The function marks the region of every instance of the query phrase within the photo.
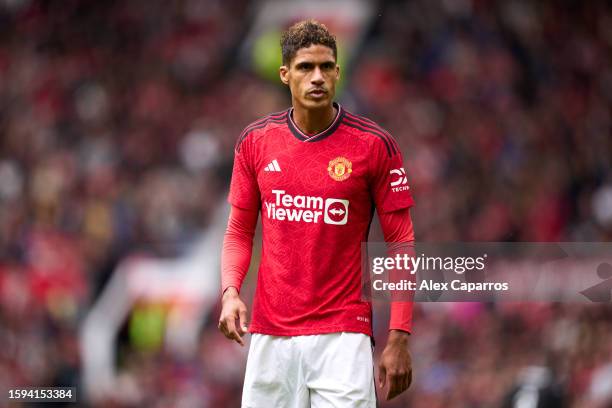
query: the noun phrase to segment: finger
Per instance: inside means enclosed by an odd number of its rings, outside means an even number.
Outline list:
[[[244,342],[240,334],[235,330],[231,333],[232,337],[236,342],[242,346],[244,346]]]
[[[408,388],[409,384],[409,377],[408,373],[405,373],[400,375],[396,378],[396,382],[392,397],[390,398],[393,398],[401,394]]]
[[[386,381],[388,385],[386,396],[386,399],[389,400],[393,398],[394,394],[394,385],[393,376],[390,374],[388,374],[386,378]]]
[[[400,394],[404,392],[408,387],[408,379],[407,375],[402,378],[398,391],[398,394]]]
[[[229,336],[229,330],[228,332],[229,324],[230,322],[234,320],[233,318],[225,315],[222,315],[219,320],[218,327],[226,336]]]
[[[218,328],[226,337],[227,335],[227,328],[225,322],[226,321],[222,318],[221,317],[218,323]]]
[[[401,394],[408,389],[409,385],[409,378],[408,374],[405,374],[402,378],[400,383],[399,386],[397,394]]]
[[[247,333],[248,328],[247,327],[247,313],[246,309],[244,309],[239,311],[239,328],[238,332],[239,332],[241,336]]]
[[[407,376],[406,380],[406,384],[405,389],[406,390],[411,386],[412,380],[412,369],[410,369]]]
[[[242,346],[244,346],[244,343],[241,337],[236,328],[235,318],[231,318],[226,320],[227,326],[227,330],[231,339],[235,340],[237,342]]]
[[[410,372],[409,372],[403,377],[402,386],[402,390],[401,392],[405,391],[410,385]]]
[[[396,396],[402,393],[407,387],[407,373],[403,373],[405,374],[398,375],[396,379],[395,396]]]
[[[380,365],[379,368],[379,386],[380,388],[384,388],[386,383],[386,368],[384,365]]]
[[[231,338],[229,330],[229,322],[234,319],[232,319],[227,317],[223,317],[219,320],[219,324],[218,326],[219,328],[227,338]]]
[[[387,394],[387,399],[389,400],[400,394],[403,390],[402,389],[403,382],[404,380],[402,375],[394,374],[393,375],[389,374],[387,379],[389,386]]]
[[[232,340],[233,340],[233,338],[232,334],[228,328],[227,324],[226,322],[222,322],[221,324],[220,322],[220,329],[224,336],[229,339]]]

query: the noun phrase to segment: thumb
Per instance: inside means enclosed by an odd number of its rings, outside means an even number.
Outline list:
[[[239,321],[240,329],[243,333],[243,334],[247,332],[248,328],[247,327],[247,313],[246,309],[241,309],[239,313]]]
[[[379,367],[379,387],[382,388],[385,386],[386,382],[386,368],[385,366],[381,364]]]

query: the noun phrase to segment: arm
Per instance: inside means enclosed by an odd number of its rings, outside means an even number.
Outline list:
[[[247,210],[232,206],[224,239],[221,261],[222,285],[222,308],[218,328],[228,339],[232,339],[244,346],[242,337],[247,331],[247,309],[245,304],[239,296],[239,290],[248,270],[251,258],[253,239],[259,210]],[[237,328],[236,320],[240,321]]]
[[[389,334],[387,344],[382,354],[379,366],[379,385],[382,389],[387,384],[389,385],[386,395],[386,399],[391,399],[400,394],[408,388],[412,381],[412,369],[411,358],[408,348],[412,322],[412,315],[413,303],[408,300],[392,300],[391,304]],[[379,217],[385,240],[388,244],[390,255],[394,255],[398,253],[407,253],[413,256],[414,248],[414,231],[408,207],[393,212],[379,213]]]

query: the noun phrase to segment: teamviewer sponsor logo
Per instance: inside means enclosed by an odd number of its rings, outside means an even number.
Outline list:
[[[349,201],[341,199],[334,199],[330,198],[325,200],[324,222],[328,224],[337,225],[343,225],[347,223],[348,217],[348,211]]]
[[[264,201],[265,213],[269,219],[292,222],[319,223],[321,218],[325,224],[336,225],[345,225],[348,220],[348,212],[349,200],[330,198],[324,199],[323,197],[295,195],[288,194],[283,190],[272,190],[273,198],[272,202]]]

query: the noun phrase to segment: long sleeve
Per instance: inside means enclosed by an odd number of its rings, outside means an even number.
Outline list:
[[[407,207],[396,211],[379,213],[379,217],[385,241],[388,247],[389,256],[395,256],[395,254],[403,254],[414,255],[414,232],[409,210]],[[389,330],[395,329],[405,331],[410,333],[412,329],[413,302],[404,300],[396,301],[392,300],[391,305]],[[409,276],[414,277],[414,275]]]
[[[229,287],[234,287],[239,291],[248,270],[251,260],[253,241],[258,215],[258,210],[254,209],[244,209],[234,206],[232,206],[224,238],[221,261],[222,285],[222,293]]]

